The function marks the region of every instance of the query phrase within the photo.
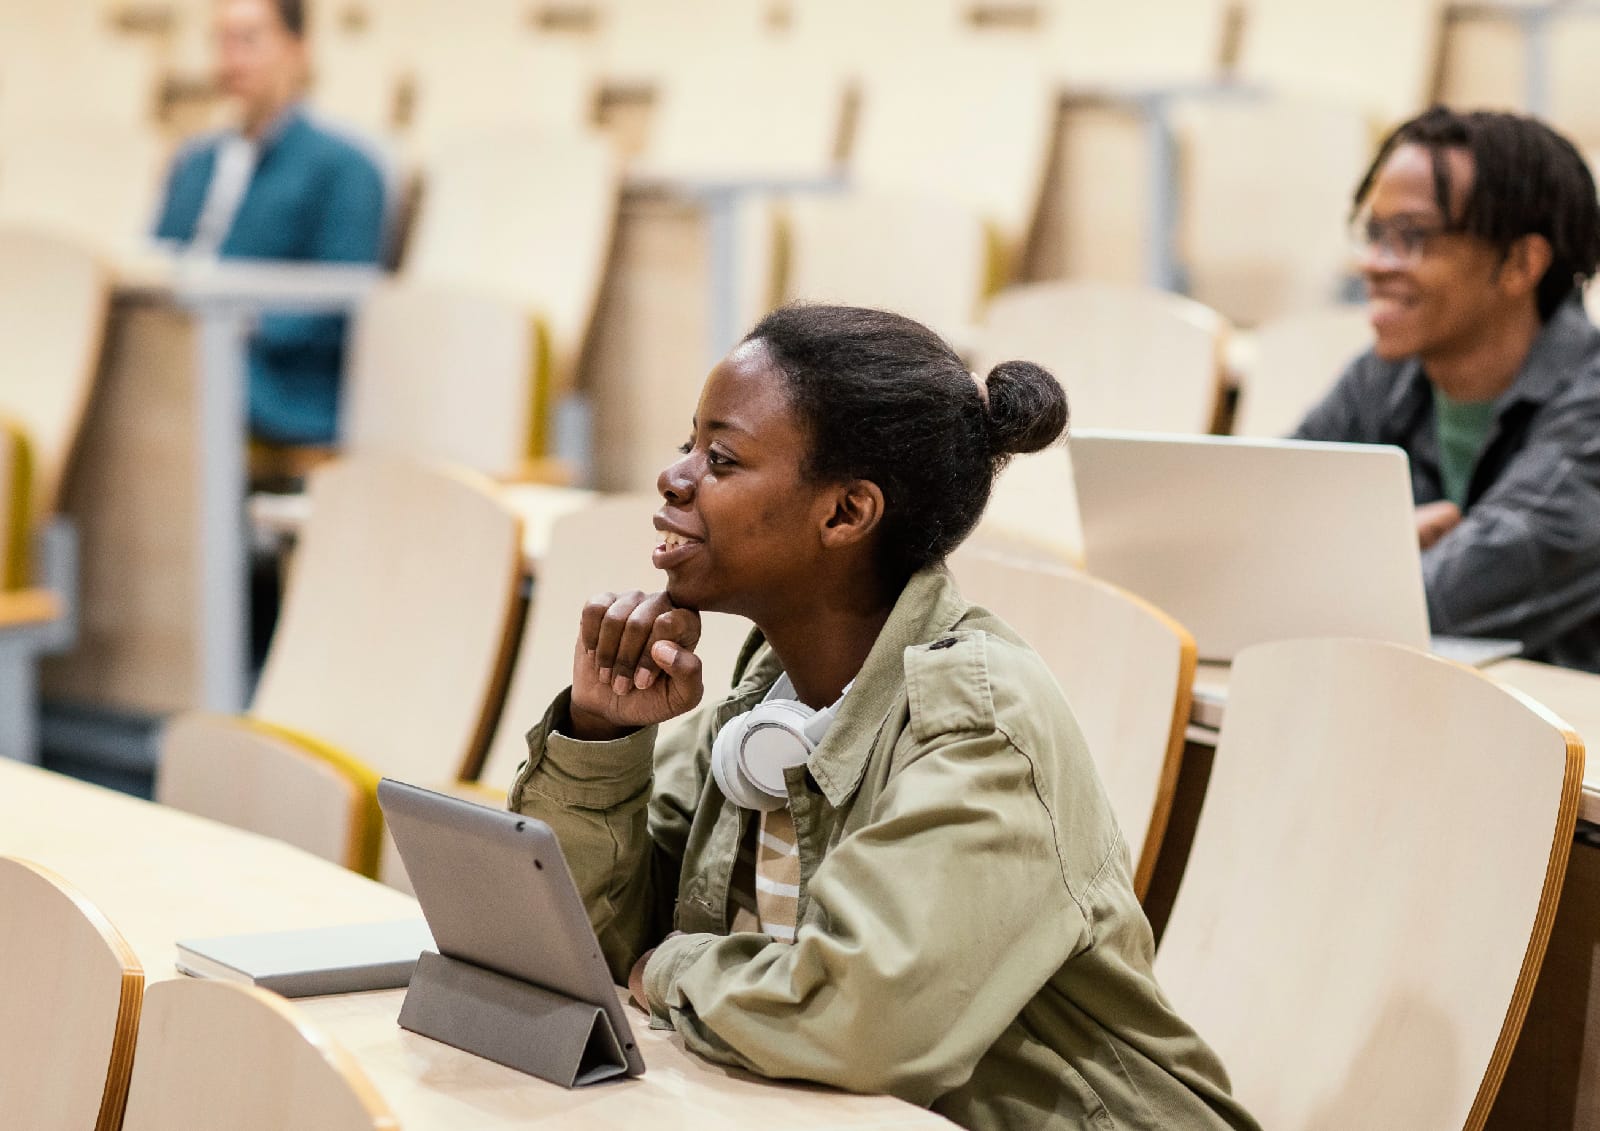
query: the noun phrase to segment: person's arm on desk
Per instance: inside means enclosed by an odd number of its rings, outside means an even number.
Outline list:
[[[935,735],[886,786],[867,825],[834,846],[805,886],[814,909],[791,944],[753,933],[683,935],[662,941],[644,971],[644,989],[653,1017],[670,1022],[691,1052],[777,1079],[805,1079],[864,1093],[887,1093],[923,1106],[967,1083],[979,1061],[1061,965],[1090,942],[1089,928],[1063,877],[1040,863],[1059,859],[1052,822],[1035,786],[1032,761],[1000,731],[974,729]]]
[[[555,830],[614,979],[624,985],[640,955],[670,930],[684,846],[706,768],[696,757],[697,747],[710,745],[698,715],[683,720],[657,739],[657,725],[691,711],[701,699],[700,661],[692,649],[699,642],[700,620],[692,611],[671,608],[661,595],[631,594],[597,597],[586,606],[574,657],[574,681],[528,735],[529,756],[510,792],[508,808],[545,821]],[[619,696],[612,688],[613,667],[634,668],[637,661],[652,686]],[[628,618],[637,611],[623,664],[616,659]]]
[[[1431,625],[1436,633],[1518,639],[1535,655],[1554,639],[1600,614],[1600,400],[1591,397],[1584,411],[1565,411],[1554,402],[1542,411],[1548,425],[1534,425],[1528,442],[1491,488],[1467,508],[1461,521],[1422,554]]]

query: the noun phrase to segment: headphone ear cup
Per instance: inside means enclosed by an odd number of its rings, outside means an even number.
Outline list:
[[[768,812],[779,807],[788,800],[783,774],[788,767],[805,764],[814,745],[803,727],[815,714],[802,703],[775,699],[758,705],[750,711],[727,721],[714,739],[711,763],[713,776],[725,796],[743,808]]]

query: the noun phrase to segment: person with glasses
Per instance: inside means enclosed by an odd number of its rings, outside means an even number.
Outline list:
[[[366,145],[315,120],[301,103],[308,72],[306,36],[307,14],[303,0],[217,0],[213,10],[218,84],[238,109],[236,128],[202,136],[183,146],[172,164],[154,236],[186,256],[378,264],[384,247],[387,195],[385,177]],[[255,464],[294,463],[295,450],[334,443],[346,320],[338,315],[274,314],[260,318],[249,341],[248,412]]]
[[[1398,127],[1385,139],[1355,194],[1352,231],[1376,339],[1373,348],[1355,360],[1294,433],[1296,439],[1394,444],[1409,455],[1431,624],[1435,633],[1517,639],[1530,658],[1600,672],[1600,333],[1583,312],[1581,290],[1600,264],[1600,206],[1593,177],[1572,143],[1535,119],[1506,113],[1458,112],[1437,106]]]

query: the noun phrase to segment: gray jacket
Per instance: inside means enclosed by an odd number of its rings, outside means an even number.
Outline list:
[[[1600,333],[1575,302],[1554,314],[1536,341],[1512,387],[1495,404],[1493,424],[1472,475],[1462,522],[1422,555],[1431,626],[1435,633],[1520,639],[1529,658],[1600,673]],[[1415,503],[1443,499],[1432,389],[1417,358],[1387,363],[1370,351],[1356,359],[1294,434],[1297,439],[1394,444],[1409,454]]]

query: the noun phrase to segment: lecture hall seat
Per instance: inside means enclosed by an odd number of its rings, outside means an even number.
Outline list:
[[[1372,346],[1373,334],[1364,305],[1342,304],[1291,313],[1262,324],[1247,336],[1234,356],[1238,362],[1239,396],[1232,431],[1234,435],[1263,438],[1284,437],[1292,433],[1312,408],[1328,393],[1351,362]]]
[[[1547,710],[1473,670],[1399,645],[1349,639],[1310,639],[1259,645],[1241,652],[1232,666],[1227,712],[1187,865],[1156,960],[1156,974],[1179,1014],[1195,1026],[1227,1067],[1237,1098],[1266,1127],[1291,1131],[1342,1128],[1481,1128],[1518,1035],[1548,941],[1574,830],[1584,763],[1582,741]]]
[[[1063,566],[1016,558],[988,550],[980,539],[957,550],[949,564],[964,597],[1004,619],[1041,657],[1062,688],[1086,740],[1129,851],[1135,892],[1142,900],[1147,893],[1164,837],[1184,752],[1197,655],[1194,637],[1164,613],[1124,590]]]
[[[978,332],[974,360],[980,373],[1005,360],[1028,359],[1051,371],[1067,392],[1073,426],[1200,434],[1211,432],[1222,393],[1222,363],[1230,328],[1223,316],[1195,301],[1141,286],[1078,281],[1038,283],[1004,290],[991,301]]]
[[[824,302],[884,308],[917,319],[938,333],[962,353],[969,349],[989,279],[988,233],[981,217],[971,208],[940,196],[853,192],[793,197],[785,207],[784,221],[787,267],[782,295],[788,301]]]
[[[407,280],[480,290],[517,302],[542,324],[548,336],[549,361],[543,376],[548,404],[572,387],[578,359],[592,320],[611,243],[620,189],[620,163],[608,142],[588,133],[502,127],[461,133],[432,146],[422,169],[423,189],[400,275]]]
[[[289,1001],[258,988],[201,979],[181,978],[152,985],[146,993],[123,1131],[302,1131],[399,1131],[399,1123],[353,1056],[302,1017]]]
[[[172,145],[150,124],[97,121],[25,122],[0,128],[0,224],[33,228],[76,240],[113,262],[136,257],[148,242],[151,225],[158,209]]]
[[[379,818],[374,792],[379,774],[423,782],[475,776],[500,701],[521,614],[522,523],[481,477],[468,472],[374,456],[347,459],[318,469],[310,484],[312,510],[297,551],[282,611],[255,696],[245,717],[185,714],[167,731],[156,781],[156,798],[223,820],[252,816],[247,828],[306,846],[359,846],[357,860],[342,852],[332,858],[371,875],[376,870]],[[262,804],[250,795],[269,761],[280,758],[321,760],[355,785],[366,810],[361,832],[314,827],[311,810]],[[292,769],[285,775],[313,790],[320,775]],[[221,733],[211,741],[213,765],[203,766],[207,728]],[[315,812],[342,813],[337,794]],[[236,773],[213,764],[230,756]],[[204,772],[206,789],[196,786],[194,775]]]
[[[0,856],[0,1101],[0,1122],[30,1131],[116,1131],[121,1122],[132,1068],[144,983],[144,970],[128,943],[99,910],[64,880],[39,865],[14,857]]]

